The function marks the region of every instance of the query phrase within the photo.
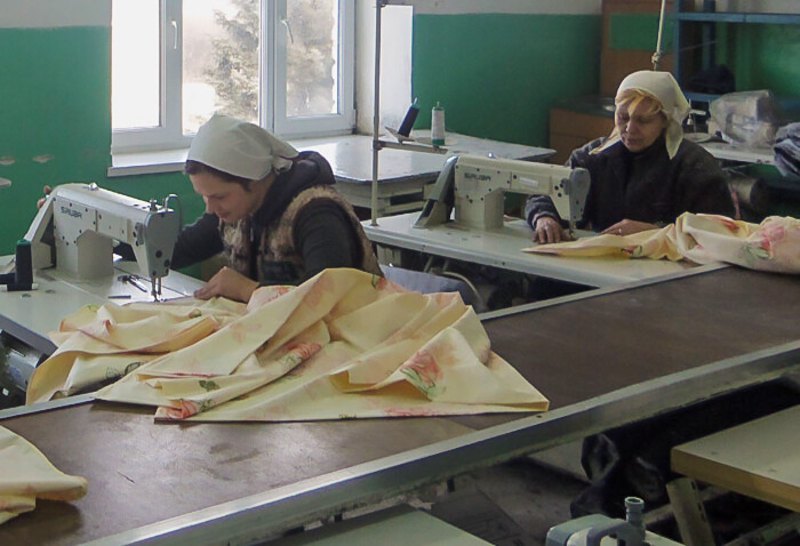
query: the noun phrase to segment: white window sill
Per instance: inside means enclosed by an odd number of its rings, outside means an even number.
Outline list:
[[[183,172],[185,162],[188,152],[188,148],[180,149],[139,152],[112,153],[112,166],[107,169],[107,177],[132,176],[146,174],[178,172]],[[316,147],[335,146],[341,143],[347,143],[349,139],[354,139],[354,134],[300,139],[292,139],[288,141],[299,150],[310,149]],[[367,139],[363,136],[359,138]]]
[[[188,151],[187,149],[131,153],[118,153],[112,155],[112,166],[107,169],[107,177],[113,177],[172,172],[182,172]]]

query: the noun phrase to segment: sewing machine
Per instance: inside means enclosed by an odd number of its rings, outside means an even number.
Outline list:
[[[455,208],[455,222],[466,227],[482,230],[497,229],[503,225],[504,207],[504,193],[510,192],[532,195],[543,195],[551,197],[560,216],[568,221],[571,232],[582,218],[591,180],[587,170],[527,161],[503,159],[466,154],[452,157],[447,160],[414,227],[427,227],[442,224],[450,219],[451,210]]]
[[[151,280],[151,294],[157,299],[161,292],[161,279],[169,273],[172,254],[181,226],[180,214],[167,206],[168,202],[177,196],[170,195],[161,206],[154,200],[146,202],[101,188],[94,183],[72,183],[57,186],[48,197],[36,216],[25,237],[31,244],[33,268],[38,270],[53,267],[70,273],[81,279],[94,279],[113,275],[113,253],[114,241],[130,244],[142,274]]]
[[[640,535],[628,522],[598,514],[581,517],[551,528],[547,534],[545,546],[682,546],[681,544],[662,536],[643,530]]]
[[[600,514],[594,514],[580,517],[555,526],[550,528],[546,536],[545,546],[681,546],[680,544],[669,539],[652,533],[645,528],[643,517],[644,502],[635,496],[625,498],[626,516],[625,520],[613,518]]]

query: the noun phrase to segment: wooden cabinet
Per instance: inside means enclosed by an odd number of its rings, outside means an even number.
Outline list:
[[[550,147],[556,150],[556,154],[550,159],[552,163],[561,164],[566,163],[571,151],[596,138],[609,135],[613,127],[613,114],[609,111],[603,111],[600,105],[596,114],[587,109],[572,108],[567,105],[551,108],[549,117],[550,123]]]

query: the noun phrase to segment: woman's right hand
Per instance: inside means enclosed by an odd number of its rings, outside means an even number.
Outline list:
[[[38,199],[37,202],[37,209],[41,208],[52,191],[52,189],[49,185],[45,185],[43,189],[44,196]]]
[[[548,243],[557,243],[563,240],[569,240],[569,236],[564,230],[558,220],[550,216],[542,216],[536,220],[533,239],[535,242],[543,244]]]

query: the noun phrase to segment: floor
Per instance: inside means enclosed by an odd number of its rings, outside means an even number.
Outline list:
[[[432,514],[488,541],[499,546],[539,546],[545,544],[545,538],[550,527],[571,520],[569,507],[571,500],[586,487],[586,483],[562,471],[529,459],[522,459],[460,477],[455,480],[455,490],[430,508]]]
[[[429,507],[432,514],[497,546],[544,546],[548,529],[571,519],[570,503],[587,485],[586,479],[575,472],[576,461],[572,456],[575,446],[564,446],[568,449],[515,461],[456,478],[454,491],[441,497]],[[739,540],[737,546],[753,545],[766,546],[800,546],[800,516],[766,503],[718,490],[704,488],[702,492],[706,512],[717,545]],[[681,541],[669,505],[655,508],[644,516],[648,530],[675,541]],[[554,466],[550,461],[554,456],[559,459]],[[750,534],[750,540],[741,538]]]
[[[434,516],[497,546],[545,546],[547,534],[551,527],[571,520],[570,503],[589,485],[580,464],[581,442],[576,442],[509,462],[456,477],[448,484],[438,484],[404,497],[388,501],[388,505],[404,503],[429,512]],[[800,516],[767,504],[717,490],[703,489],[702,496],[717,544],[725,544],[780,518],[791,518],[786,536],[779,537],[774,530],[752,542],[740,542],[739,546],[750,544],[777,546],[800,546]],[[679,537],[670,506],[646,507],[645,524],[650,531],[677,541]],[[345,514],[345,519],[359,515]]]

